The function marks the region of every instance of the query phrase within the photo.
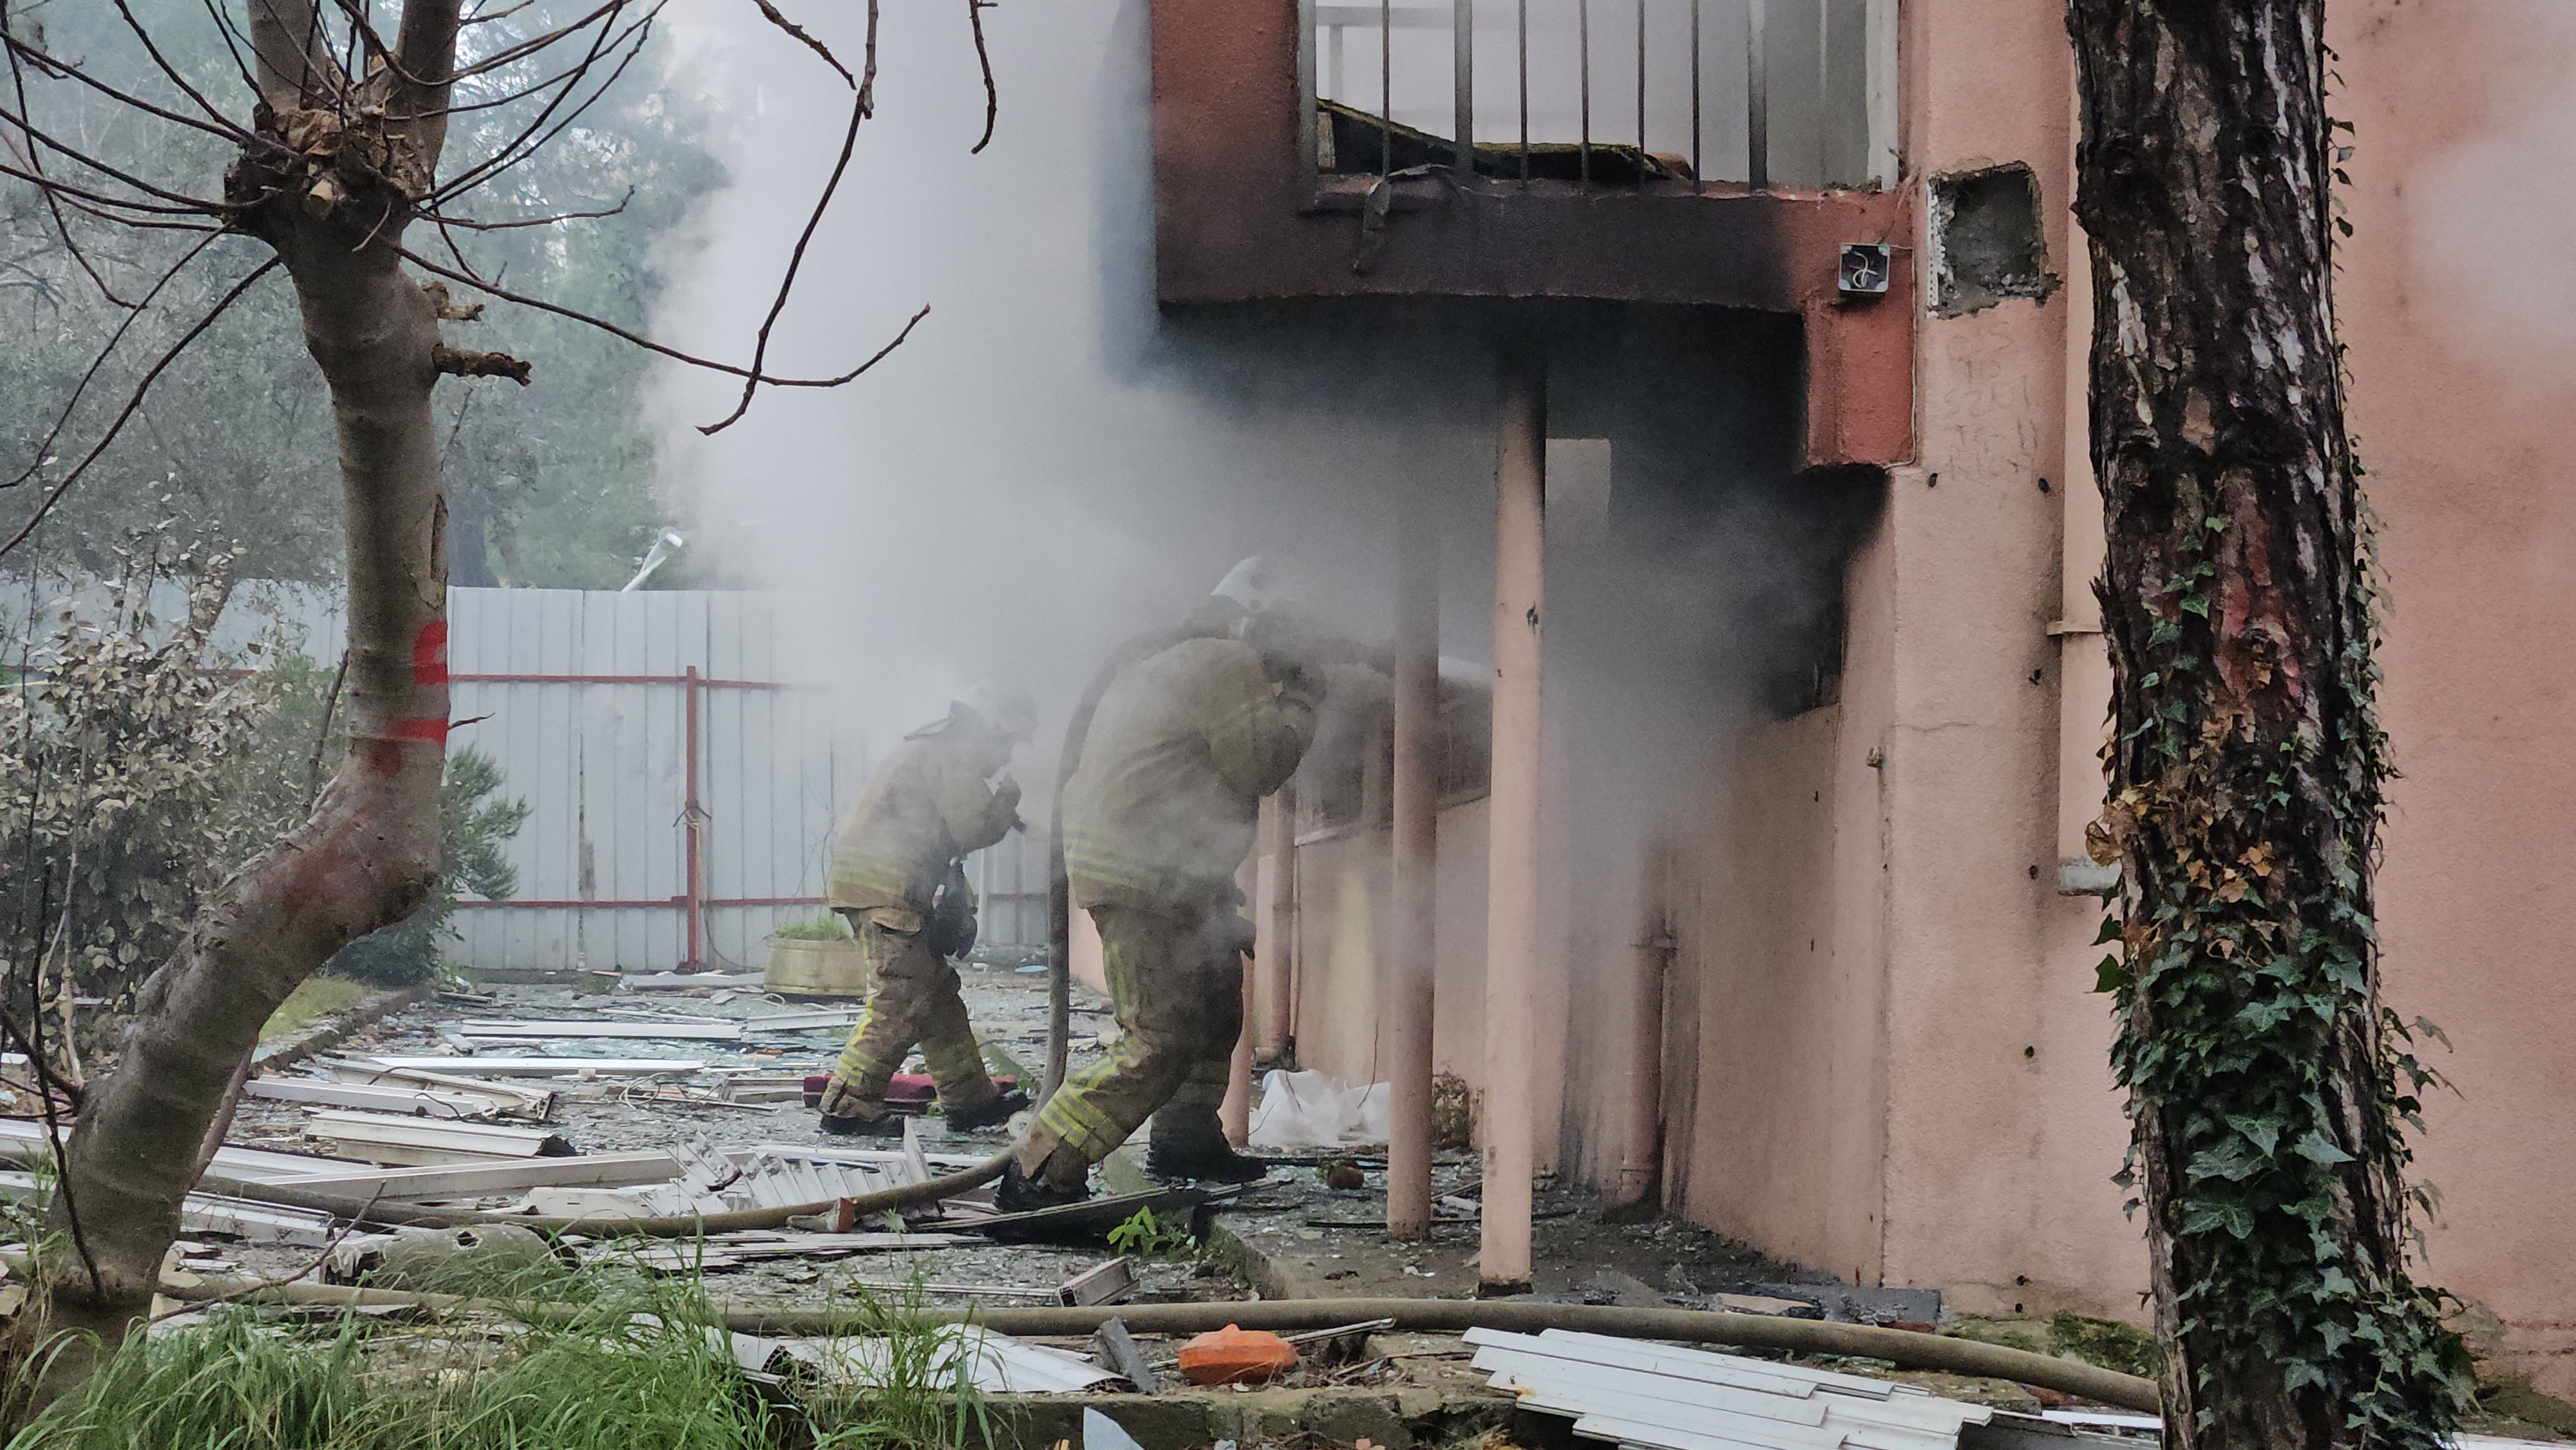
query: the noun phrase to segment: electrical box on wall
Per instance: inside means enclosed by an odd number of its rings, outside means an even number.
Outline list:
[[[1891,248],[1884,244],[1846,244],[1841,247],[1838,285],[1844,296],[1882,296],[1890,291]]]

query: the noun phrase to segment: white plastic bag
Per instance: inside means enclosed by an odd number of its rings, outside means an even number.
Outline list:
[[[1263,1076],[1260,1100],[1254,1111],[1248,1137],[1253,1148],[1277,1150],[1379,1144],[1388,1141],[1390,1085],[1381,1083],[1359,1088],[1347,1087],[1316,1071],[1287,1072],[1274,1069]]]

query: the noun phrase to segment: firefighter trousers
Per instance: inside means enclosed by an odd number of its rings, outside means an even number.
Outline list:
[[[1069,1169],[1076,1153],[1085,1166],[1104,1159],[1146,1122],[1185,1119],[1211,1126],[1228,1087],[1233,1051],[1241,1030],[1242,956],[1246,924],[1231,910],[1178,906],[1154,909],[1103,905],[1090,909],[1103,941],[1106,975],[1122,1037],[1104,1061],[1071,1077],[1044,1106],[1020,1154],[1023,1172],[1036,1176],[1060,1147],[1072,1150],[1056,1167]]]
[[[945,1111],[953,1115],[986,1106],[997,1097],[960,994],[958,972],[926,945],[922,930],[897,930],[881,918],[920,922],[915,912],[881,909],[850,913],[869,958],[872,981],[867,1003],[836,1063],[818,1107],[826,1115],[873,1120],[883,1115],[889,1082],[916,1045],[922,1050]]]

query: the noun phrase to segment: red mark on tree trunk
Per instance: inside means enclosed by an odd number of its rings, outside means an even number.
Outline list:
[[[412,670],[416,684],[444,686],[449,683],[447,656],[448,626],[445,620],[432,620],[421,628],[413,645]]]
[[[399,773],[402,765],[401,745],[406,742],[427,743],[443,747],[450,728],[450,722],[443,717],[415,717],[390,722],[384,735],[369,742],[369,766],[380,774],[391,775]]]

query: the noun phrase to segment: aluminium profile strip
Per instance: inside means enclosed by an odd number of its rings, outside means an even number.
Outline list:
[[[358,1171],[308,1175],[288,1180],[295,1187],[365,1196],[373,1194],[389,1201],[460,1198],[522,1191],[541,1186],[617,1187],[668,1182],[679,1174],[679,1165],[668,1153],[659,1150],[631,1153],[606,1153],[491,1161],[469,1165],[378,1168],[357,1164],[346,1165]]]
[[[378,1087],[297,1076],[251,1078],[244,1083],[244,1095],[261,1099],[454,1120],[489,1118],[502,1110],[502,1100],[497,1096],[418,1087]]]
[[[1478,1351],[1475,1367],[1502,1369],[1513,1384],[1497,1387],[1527,1388],[1590,1414],[1606,1413],[1606,1405],[1628,1420],[1694,1429],[1713,1413],[1805,1424],[1835,1434],[1835,1443],[1877,1450],[1918,1450],[1955,1445],[1964,1424],[1990,1422],[1992,1409],[1920,1394],[1870,1398],[1827,1392],[1804,1398],[1737,1389],[1656,1374],[1653,1370],[1552,1361],[1491,1347]]]
[[[444,1056],[382,1055],[365,1058],[364,1062],[389,1070],[415,1070],[438,1071],[462,1067],[480,1076],[571,1076],[587,1073],[599,1076],[624,1076],[697,1075],[708,1066],[703,1059],[637,1059],[586,1057],[494,1057],[478,1055],[470,1059]]]
[[[1963,1424],[1990,1422],[1993,1410],[1930,1395],[1909,1387],[1735,1356],[1591,1336],[1529,1336],[1474,1329],[1465,1338],[1477,1348],[1474,1367],[1492,1373],[1495,1387],[1513,1390],[1532,1408],[1576,1417],[1578,1434],[1691,1450],[1681,1441],[1711,1435],[1734,1443],[1858,1450],[1933,1450],[1956,1445]],[[1647,1427],[1670,1432],[1658,1439]]]
[[[467,1040],[613,1039],[724,1042],[738,1042],[743,1034],[740,1024],[728,1021],[714,1021],[697,1024],[622,1021],[504,1020],[482,1019],[439,1029]]]
[[[417,1083],[429,1087],[493,1097],[505,1102],[504,1113],[543,1122],[552,1118],[556,1095],[553,1090],[485,1077],[462,1076],[440,1071],[414,1068],[389,1069],[364,1061],[343,1057],[325,1056],[317,1063],[335,1081],[364,1085],[383,1085],[389,1083]]]
[[[460,1161],[576,1156],[566,1140],[544,1129],[468,1123],[341,1109],[321,1109],[310,1112],[306,1135],[346,1145]]]

